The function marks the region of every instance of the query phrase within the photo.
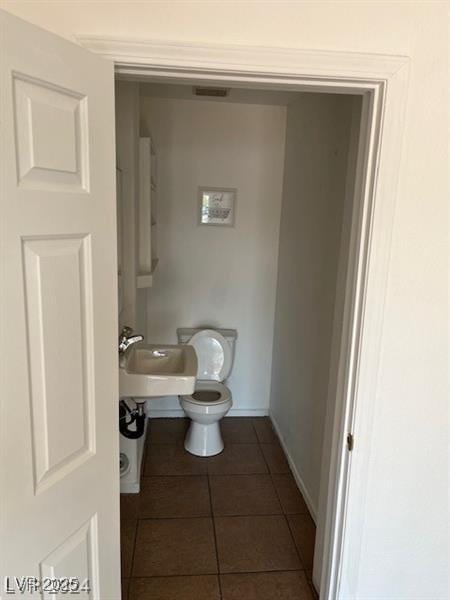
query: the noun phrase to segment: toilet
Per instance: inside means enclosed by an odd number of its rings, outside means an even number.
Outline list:
[[[198,361],[197,382],[193,395],[184,395],[179,397],[180,403],[184,411],[191,421],[185,440],[185,448],[189,453],[199,456],[212,456],[220,453],[224,449],[224,445],[220,429],[220,421],[228,412],[232,406],[232,393],[224,383],[231,372],[237,335],[236,330],[226,329],[208,329],[181,328],[177,330],[179,342],[192,345],[196,351]]]

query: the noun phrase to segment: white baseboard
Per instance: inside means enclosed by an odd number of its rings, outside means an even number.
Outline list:
[[[237,409],[231,409],[227,416],[234,417],[259,417],[268,416],[269,412],[269,409],[241,409],[235,408]]]
[[[147,417],[152,418],[181,418],[185,416],[184,411],[180,408],[178,409],[147,409],[146,412]]]
[[[181,418],[185,416],[185,412],[181,409],[147,409],[146,413],[149,418]],[[231,409],[227,416],[232,417],[255,417],[266,416],[270,413],[268,409]]]
[[[286,445],[285,441],[281,433],[280,428],[272,414],[270,414],[270,418],[281,444],[298,487],[306,503],[314,522],[317,523],[317,508],[312,500],[311,496],[302,478],[299,473]]]

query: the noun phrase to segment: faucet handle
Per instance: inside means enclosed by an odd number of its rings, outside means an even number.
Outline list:
[[[128,338],[133,333],[133,329],[132,328],[128,326],[124,326],[121,331],[120,336],[120,338]]]

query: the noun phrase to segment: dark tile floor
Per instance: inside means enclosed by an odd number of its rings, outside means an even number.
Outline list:
[[[183,443],[188,421],[184,419],[151,419],[147,440],[140,494],[121,495],[122,565],[123,600],[311,600],[317,597],[312,587],[311,576],[315,534],[315,525],[292,476],[286,459],[268,418],[225,418],[221,423],[225,444],[225,452],[215,457],[201,458],[190,455],[184,450]]]

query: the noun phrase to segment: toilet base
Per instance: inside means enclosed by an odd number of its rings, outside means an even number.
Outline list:
[[[204,457],[217,455],[223,451],[224,445],[218,421],[208,424],[202,424],[191,420],[190,426],[186,435],[184,447],[191,454]]]

